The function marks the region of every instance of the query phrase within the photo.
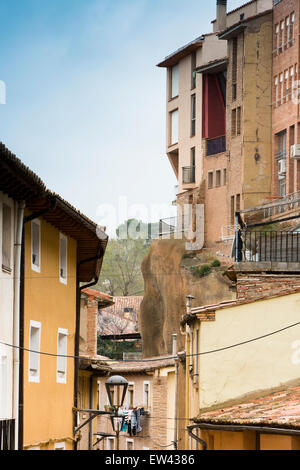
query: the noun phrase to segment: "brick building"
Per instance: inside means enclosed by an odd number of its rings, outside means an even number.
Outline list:
[[[271,124],[272,40],[272,0],[252,0],[227,13],[227,1],[217,0],[217,18],[213,22],[213,32],[201,36],[169,56],[157,65],[167,68],[167,154],[178,179],[178,190],[177,201],[179,221],[175,229],[180,232],[182,223],[181,217],[183,204],[189,205],[188,213],[185,213],[184,223],[203,233],[198,247],[221,248],[225,254],[229,255],[234,234],[234,213],[241,208],[247,208],[261,203],[271,195]],[[204,216],[196,223],[195,204],[204,204]]]

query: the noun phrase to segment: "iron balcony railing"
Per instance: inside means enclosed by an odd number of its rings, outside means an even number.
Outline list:
[[[282,262],[291,263],[300,261],[300,232],[274,231],[243,231],[238,233],[238,255],[236,261],[261,262]]]
[[[207,139],[206,142],[206,156],[209,156],[214,155],[220,153],[224,153],[226,150],[226,136],[222,136],[211,139]]]
[[[0,420],[0,451],[2,450],[7,451],[11,450],[15,450],[15,420],[11,419],[12,420]]]
[[[195,183],[195,166],[191,166],[187,167],[183,167],[182,170],[182,176],[183,184],[188,184]]]

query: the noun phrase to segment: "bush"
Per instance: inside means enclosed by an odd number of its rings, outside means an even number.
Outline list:
[[[211,266],[206,264],[203,265],[198,268],[198,273],[199,277],[203,277],[207,275],[211,272]]]
[[[216,259],[211,263],[211,267],[220,267],[221,265],[220,261],[217,259]]]

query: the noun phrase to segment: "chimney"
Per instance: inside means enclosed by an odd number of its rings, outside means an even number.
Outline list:
[[[226,29],[227,21],[227,0],[217,0],[217,10],[216,25],[216,29],[218,32]]]

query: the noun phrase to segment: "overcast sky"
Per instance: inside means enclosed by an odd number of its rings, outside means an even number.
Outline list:
[[[141,217],[146,221],[155,219],[155,205],[165,205],[161,215],[168,217],[175,191],[176,180],[165,153],[165,70],[156,67],[157,63],[170,53],[204,33],[211,32],[211,20],[215,18],[215,0],[0,0],[1,29],[0,34],[0,80],[5,82],[7,89],[6,105],[0,105],[0,140],[27,165],[40,176],[49,189],[54,190],[97,223],[107,222],[109,234],[128,215],[135,215],[129,211],[139,204]],[[117,219],[102,220],[103,204],[112,213],[115,207]],[[228,0],[229,10],[242,4],[240,0]]]

